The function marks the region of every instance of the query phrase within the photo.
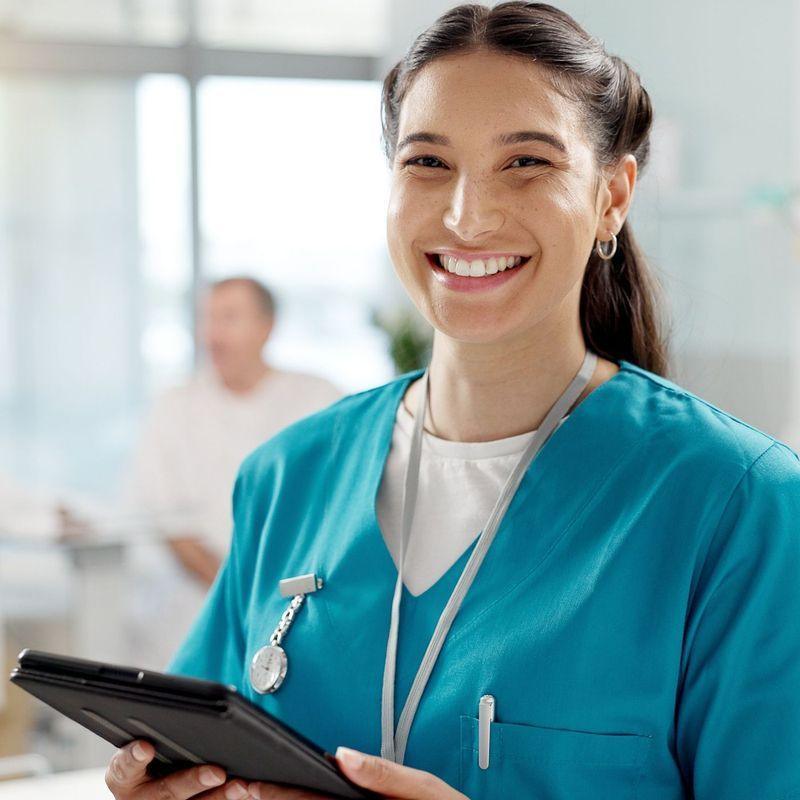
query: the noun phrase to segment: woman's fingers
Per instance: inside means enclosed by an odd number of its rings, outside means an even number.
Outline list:
[[[254,782],[249,784],[248,789],[250,797],[260,800],[326,800],[326,797],[317,793],[302,789],[285,787],[274,784]]]
[[[336,757],[342,771],[351,781],[363,787],[397,800],[468,800],[465,796],[448,785],[433,774],[397,764],[388,760],[366,754],[347,748],[339,747],[336,753]]]
[[[219,767],[204,765],[180,771],[162,778],[152,778],[146,771],[147,766],[152,760],[155,754],[153,746],[147,742],[137,741],[117,751],[110,763],[106,775],[106,782],[113,795],[119,800],[159,800],[166,798],[173,800],[187,800],[224,784],[226,779],[225,772]],[[248,795],[240,780],[238,786],[224,787],[225,792],[218,797],[235,800],[241,800]]]
[[[146,767],[153,758],[155,753],[154,748],[148,742],[135,741],[118,750],[112,758],[107,769],[105,778],[107,786],[116,797],[119,793],[132,791],[149,779],[146,772]]]
[[[225,783],[226,774],[221,768],[203,765],[177,772],[161,778],[151,779],[151,783],[143,789],[141,795],[136,795],[136,800],[187,800]],[[242,800],[246,795],[238,795],[237,800]]]
[[[211,791],[207,791],[201,795],[197,796],[197,800],[251,800],[252,795],[248,793],[246,782],[237,779],[229,782]],[[161,800],[160,796],[157,796],[157,800]]]

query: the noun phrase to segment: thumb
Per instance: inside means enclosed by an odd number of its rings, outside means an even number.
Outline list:
[[[464,796],[450,787],[431,773],[397,764],[388,760],[343,747],[339,747],[336,752],[336,758],[343,773],[352,781],[358,785],[397,800],[465,800]]]

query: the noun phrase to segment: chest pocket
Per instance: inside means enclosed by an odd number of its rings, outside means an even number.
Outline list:
[[[483,770],[478,767],[478,718],[461,716],[459,789],[473,800],[494,800],[529,797],[539,800],[637,800],[637,790],[651,742],[651,737],[634,734],[602,734],[518,724],[492,722],[489,768]]]

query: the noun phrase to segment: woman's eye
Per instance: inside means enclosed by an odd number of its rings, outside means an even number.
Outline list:
[[[404,166],[415,165],[436,168],[444,165],[438,158],[430,156],[420,156],[418,157],[410,158],[404,162]],[[436,162],[434,163],[424,163],[426,162]]]
[[[519,164],[520,167],[524,167],[540,165],[547,165],[550,163],[545,160],[533,157],[519,157],[510,163],[511,168],[519,162],[530,162],[528,163],[523,163]]]

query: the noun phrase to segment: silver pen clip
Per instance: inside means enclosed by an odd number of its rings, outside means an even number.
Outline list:
[[[478,765],[482,770],[488,769],[490,757],[490,744],[491,724],[495,718],[495,698],[488,694],[481,697],[479,703],[479,713],[478,718],[479,722]]]

